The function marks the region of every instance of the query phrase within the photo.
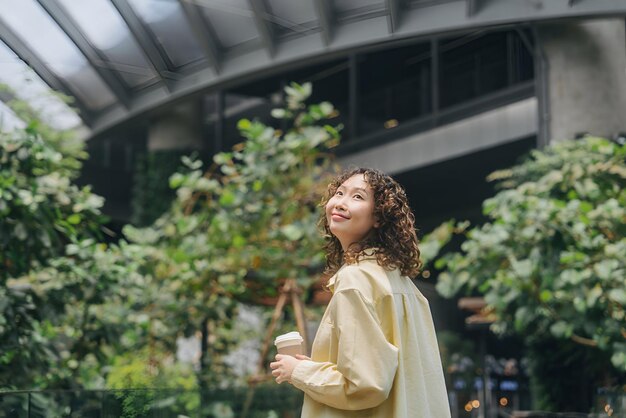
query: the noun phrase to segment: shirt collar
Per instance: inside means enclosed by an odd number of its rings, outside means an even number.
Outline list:
[[[377,247],[368,248],[363,250],[363,254],[359,261],[372,260],[376,260],[376,254]],[[326,285],[327,289],[334,293],[335,286],[338,276],[339,272],[347,265],[343,264],[335,274],[331,277],[329,279]]]

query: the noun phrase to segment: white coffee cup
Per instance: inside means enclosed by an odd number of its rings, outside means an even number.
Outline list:
[[[283,354],[290,355],[295,357],[296,354],[303,354],[303,346],[302,348],[303,339],[298,331],[294,331],[279,336],[275,339],[274,343],[276,347],[279,354]]]

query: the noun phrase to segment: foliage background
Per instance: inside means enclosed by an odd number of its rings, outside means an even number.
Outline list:
[[[602,138],[587,137],[580,140],[559,142],[544,150],[534,150],[526,161],[512,169],[495,172],[489,178],[499,181],[500,193],[484,202],[483,211],[490,221],[468,230],[460,251],[447,254],[436,263],[443,270],[436,289],[447,298],[460,293],[482,294],[495,318],[492,330],[499,334],[516,334],[522,337],[528,347],[539,407],[555,410],[580,410],[589,407],[593,387],[623,384],[626,370],[626,208],[626,147]],[[568,372],[585,370],[585,379],[569,379],[563,374]]]
[[[312,86],[295,84],[287,88],[287,106],[272,113],[283,120],[284,132],[256,121],[240,120],[239,128],[244,140],[230,152],[217,154],[209,168],[196,158],[183,157],[182,166],[169,180],[173,201],[166,207],[139,212],[139,227],[128,226],[115,244],[104,244],[106,219],[101,215],[102,198],[74,184],[86,155],[81,142],[69,133],[56,132],[37,119],[23,103],[15,106],[30,123],[24,130],[0,134],[0,388],[114,388],[126,385],[145,388],[165,385],[215,391],[238,383],[225,357],[246,338],[236,327],[238,309],[264,296],[274,297],[283,279],[294,278],[307,289],[322,266],[321,238],[316,227],[319,197],[327,176],[335,171],[329,149],[338,144],[340,128],[326,123],[337,114],[331,103],[306,105]],[[449,297],[462,293],[483,294],[497,319],[493,328],[498,334],[519,334],[527,346],[538,407],[555,410],[584,409],[593,387],[623,384],[626,369],[625,288],[626,237],[625,147],[598,137],[560,143],[543,151],[536,151],[522,165],[492,174],[502,191],[483,205],[488,222],[480,226],[447,222],[425,237],[421,246],[424,262],[433,262],[454,234],[467,234],[460,252],[449,253],[434,264],[445,271],[439,277],[438,291]],[[176,337],[200,334],[202,344],[199,365],[193,369],[175,363]],[[185,402],[208,408],[217,408],[196,397]],[[146,159],[145,173],[161,163]],[[582,382],[574,374],[582,369],[589,378]],[[143,184],[145,190],[163,187]]]

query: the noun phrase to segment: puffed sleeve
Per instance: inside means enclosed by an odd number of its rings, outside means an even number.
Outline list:
[[[334,294],[328,307],[338,342],[337,364],[327,362],[301,361],[292,373],[291,383],[306,393],[316,401],[338,409],[357,410],[376,407],[387,398],[391,389],[398,365],[398,349],[386,339],[374,307],[357,289],[345,289]]]

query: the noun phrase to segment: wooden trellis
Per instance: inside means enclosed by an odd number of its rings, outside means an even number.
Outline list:
[[[249,388],[244,405],[241,417],[245,418],[249,411],[257,384],[272,379],[272,375],[266,371],[265,360],[273,341],[272,337],[277,324],[283,313],[285,307],[290,300],[293,308],[296,321],[296,325],[299,332],[303,339],[303,346],[308,348],[308,337],[304,312],[304,304],[302,300],[302,290],[298,285],[295,279],[287,279],[284,284],[280,289],[269,327],[268,328],[261,349],[261,353],[257,367],[257,373],[248,380]]]

